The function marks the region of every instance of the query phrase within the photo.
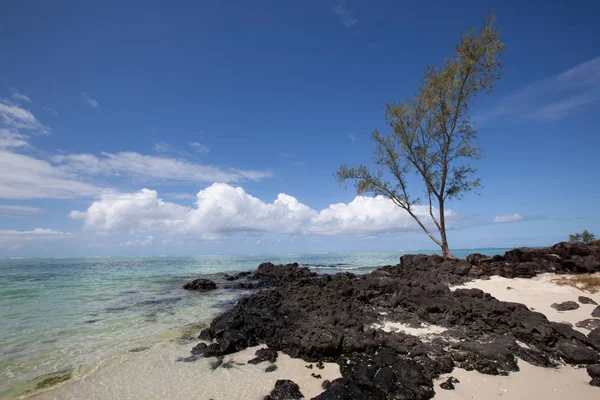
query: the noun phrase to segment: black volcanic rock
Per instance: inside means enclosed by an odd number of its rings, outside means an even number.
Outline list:
[[[558,311],[567,311],[574,310],[579,308],[579,304],[573,301],[565,301],[567,302],[559,303],[555,303],[551,305],[552,308]]]
[[[301,393],[297,384],[290,380],[277,380],[274,388],[269,395],[265,396],[263,400],[293,400],[300,399],[304,397],[302,393]]]
[[[278,355],[277,351],[267,348],[263,348],[256,351],[255,354],[257,357],[248,361],[249,364],[258,364],[262,362],[268,361],[271,363],[275,363],[277,359]]]
[[[208,291],[215,290],[217,287],[216,283],[208,279],[200,278],[187,283],[183,286],[183,289],[187,290],[202,291]]]
[[[600,328],[600,319],[596,318],[590,318],[576,323],[575,326],[578,327],[593,330],[596,328]]]
[[[600,306],[598,306],[593,310],[591,315],[596,318],[600,318]]]
[[[597,303],[592,299],[588,297],[584,296],[579,296],[578,301],[582,304],[588,304],[597,305]]]
[[[426,255],[403,255],[399,265],[386,266],[360,276],[349,273],[316,275],[306,268],[293,264],[278,266],[268,263],[262,264],[253,276],[259,286],[269,288],[243,298],[231,309],[214,319],[210,327],[201,332],[201,339],[217,341],[202,350],[203,354],[224,355],[247,347],[265,344],[271,349],[314,363],[326,361],[339,363],[342,377],[331,382],[316,399],[399,399],[426,400],[434,395],[433,379],[458,367],[495,375],[519,371],[516,356],[539,366],[549,367],[564,362],[577,365],[594,364],[600,362],[600,354],[593,335],[587,336],[574,330],[569,325],[551,322],[543,315],[517,303],[503,302],[478,289],[459,289],[452,291],[449,286],[462,284],[474,278],[495,275],[511,277],[530,277],[543,272],[563,272],[561,263],[575,256],[600,258],[597,247],[589,246],[587,253],[581,246],[564,243],[549,249],[520,249],[505,254],[504,258],[480,258],[478,266],[462,260],[448,260]],[[386,332],[378,328],[386,321],[400,322],[412,326],[435,325],[448,329],[442,333],[423,338],[399,332]]]

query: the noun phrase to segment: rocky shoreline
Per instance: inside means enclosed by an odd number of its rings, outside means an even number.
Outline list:
[[[517,358],[541,367],[553,367],[563,363],[587,367],[592,386],[600,386],[600,327],[596,327],[586,336],[568,324],[549,321],[546,316],[518,303],[502,302],[478,289],[450,289],[474,279],[486,279],[494,275],[510,278],[530,278],[542,273],[569,274],[588,274],[600,272],[600,243],[560,243],[545,249],[524,248],[508,251],[502,256],[487,257],[479,254],[469,255],[466,260],[447,260],[435,255],[404,255],[398,265],[382,267],[364,275],[345,273],[319,275],[297,264],[279,265],[263,262],[253,274],[247,272],[225,277],[226,287],[233,289],[263,289],[243,298],[230,310],[216,318],[198,337],[204,341],[193,348],[189,362],[199,357],[220,357],[265,343],[269,349],[311,362],[334,362],[339,364],[342,378],[324,384],[324,392],[313,399],[431,399],[434,395],[434,380],[457,367],[493,375],[505,375],[519,370]],[[282,382],[274,390],[269,399],[299,398],[293,386],[293,382]],[[411,334],[381,328],[391,322],[419,331],[432,326],[440,328],[435,333]],[[590,327],[600,320],[590,315]],[[269,359],[264,350],[257,358]],[[450,390],[454,382],[449,379],[445,386]],[[568,309],[576,304],[556,305]]]

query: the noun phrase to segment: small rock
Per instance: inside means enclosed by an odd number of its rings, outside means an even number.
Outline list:
[[[330,387],[331,383],[329,380],[324,380],[322,383],[321,387],[325,390],[326,390]]]
[[[304,396],[300,391],[297,384],[290,380],[277,380],[274,388],[269,395],[267,395],[263,400],[295,400],[303,398]]]
[[[596,318],[600,318],[600,306],[597,306],[593,311],[591,315]]]
[[[587,329],[589,330],[593,330],[597,328],[600,328],[600,319],[592,318],[590,318],[576,323],[575,326],[581,328]]]
[[[579,304],[573,301],[565,301],[567,302],[559,303],[555,303],[550,306],[558,311],[567,311],[574,310],[579,308]]]
[[[183,289],[188,290],[202,291],[206,291],[215,290],[217,287],[216,283],[208,279],[200,278],[187,283],[183,286]]]
[[[442,389],[447,390],[454,390],[455,388],[455,387],[452,381],[452,378],[447,378],[449,379],[444,382],[443,382],[439,385]]]
[[[509,290],[513,290],[513,288],[509,286],[508,285],[506,289]]]
[[[223,364],[223,357],[218,357],[216,361],[215,362],[211,362],[210,365],[211,369],[216,369]]]
[[[278,369],[277,365],[274,364],[269,366],[263,370],[268,373],[268,372],[272,372]]]
[[[313,365],[311,364],[304,366],[308,369],[313,369]]]
[[[450,376],[448,380],[454,384],[460,383],[460,381],[456,378],[452,376]]]
[[[578,301],[583,304],[588,304],[597,305],[597,303],[592,299],[588,297],[584,296],[579,296]]]
[[[316,365],[317,368],[322,370],[323,368],[324,370],[324,365],[323,363],[319,361]]]
[[[592,379],[589,384],[593,386],[597,386],[600,387],[600,364],[594,364],[592,365],[588,365],[587,370],[587,371],[589,375]]]
[[[256,351],[255,354],[257,357],[247,362],[250,364],[257,364],[266,361],[273,363],[275,362],[278,356],[278,355],[277,351],[272,349],[267,348],[263,348]]]
[[[322,376],[319,374],[311,373],[311,376],[317,379],[322,379]]]

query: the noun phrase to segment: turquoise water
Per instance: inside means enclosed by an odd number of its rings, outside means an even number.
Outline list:
[[[185,340],[192,337],[216,315],[241,294],[224,289],[202,294],[184,291],[180,287],[188,280],[203,276],[221,282],[222,273],[254,269],[263,261],[278,263],[299,262],[321,273],[333,273],[341,271],[363,273],[379,266],[396,264],[401,253],[350,253],[288,254],[244,256],[148,257],[65,258],[0,260],[0,398],[14,398],[35,387],[43,375],[72,368],[74,376],[89,374],[120,355],[140,347],[144,348],[165,340]],[[499,254],[507,249],[473,249],[454,251],[455,256],[463,257],[470,253]]]

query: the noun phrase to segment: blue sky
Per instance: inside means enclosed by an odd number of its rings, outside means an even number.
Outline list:
[[[418,2],[334,0],[330,1],[237,1],[153,2],[5,1],[0,6],[0,46],[3,56],[0,65],[0,256],[39,256],[370,251],[435,248],[433,243],[403,214],[380,199],[356,198],[354,191],[341,189],[332,177],[340,164],[365,162],[371,158],[370,131],[383,125],[382,108],[387,100],[408,98],[413,94],[426,64],[437,64],[450,55],[462,31],[480,25],[490,8],[495,11],[505,44],[504,75],[493,95],[480,98],[473,110],[479,134],[478,144],[486,149],[486,158],[475,163],[484,186],[479,195],[471,194],[451,205],[449,241],[452,248],[496,247],[551,244],[584,229],[598,231],[600,190],[597,185],[598,113],[600,102],[600,31],[596,19],[600,5],[591,1],[498,1]]]

